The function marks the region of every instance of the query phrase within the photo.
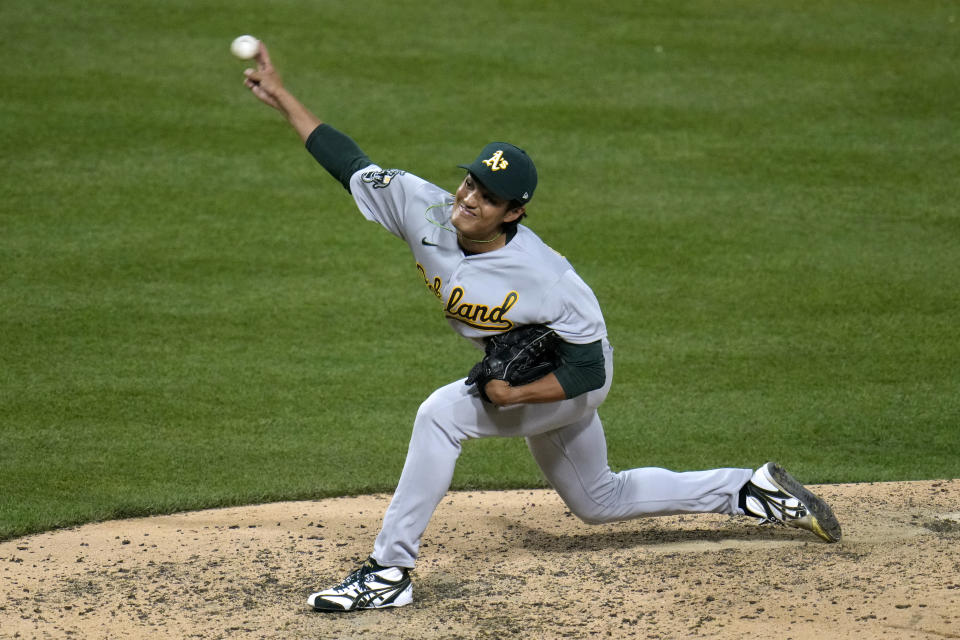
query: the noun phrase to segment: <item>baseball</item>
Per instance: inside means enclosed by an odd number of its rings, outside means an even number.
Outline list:
[[[234,56],[244,60],[254,58],[259,49],[259,40],[251,35],[241,35],[233,40],[230,49]]]

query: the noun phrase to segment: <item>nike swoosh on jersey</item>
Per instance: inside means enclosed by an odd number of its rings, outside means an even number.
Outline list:
[[[439,246],[439,244],[431,242],[428,241],[426,237],[421,238],[421,243],[426,246],[435,246],[433,247]]]

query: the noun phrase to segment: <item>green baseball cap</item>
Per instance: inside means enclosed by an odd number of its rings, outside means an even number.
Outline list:
[[[496,195],[507,200],[516,200],[525,204],[530,201],[537,185],[537,172],[533,162],[524,150],[506,142],[492,142],[485,146],[476,159],[470,165],[457,165],[471,173],[488,189]]]

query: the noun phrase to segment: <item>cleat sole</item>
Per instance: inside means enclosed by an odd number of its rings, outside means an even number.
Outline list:
[[[807,508],[808,516],[787,522],[788,525],[808,530],[827,542],[834,543],[840,541],[842,537],[842,530],[839,522],[829,505],[815,494],[807,489],[780,466],[774,463],[769,466],[772,481],[782,490],[796,497]]]

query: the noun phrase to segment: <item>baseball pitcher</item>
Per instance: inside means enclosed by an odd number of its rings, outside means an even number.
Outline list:
[[[410,572],[416,566],[421,538],[434,511],[448,489],[463,441],[474,438],[522,436],[547,480],[574,514],[587,523],[602,523],[646,516],[710,512],[745,515],[809,530],[827,542],[839,541],[842,531],[829,506],[773,462],[756,469],[727,468],[690,472],[674,472],[659,468],[638,468],[614,473],[608,465],[604,431],[597,411],[613,382],[614,354],[596,296],[571,265],[522,223],[537,186],[537,169],[527,152],[507,142],[488,143],[475,158],[463,164],[464,178],[452,193],[406,171],[383,167],[370,160],[352,139],[317,118],[285,88],[261,42],[254,69],[245,70],[245,85],[263,102],[279,111],[300,135],[308,151],[352,195],[361,214],[407,244],[425,288],[437,298],[451,329],[484,350],[484,356],[466,377],[435,390],[417,411],[401,477],[368,560],[339,584],[309,595],[308,605],[325,612],[404,606],[414,598]]]

